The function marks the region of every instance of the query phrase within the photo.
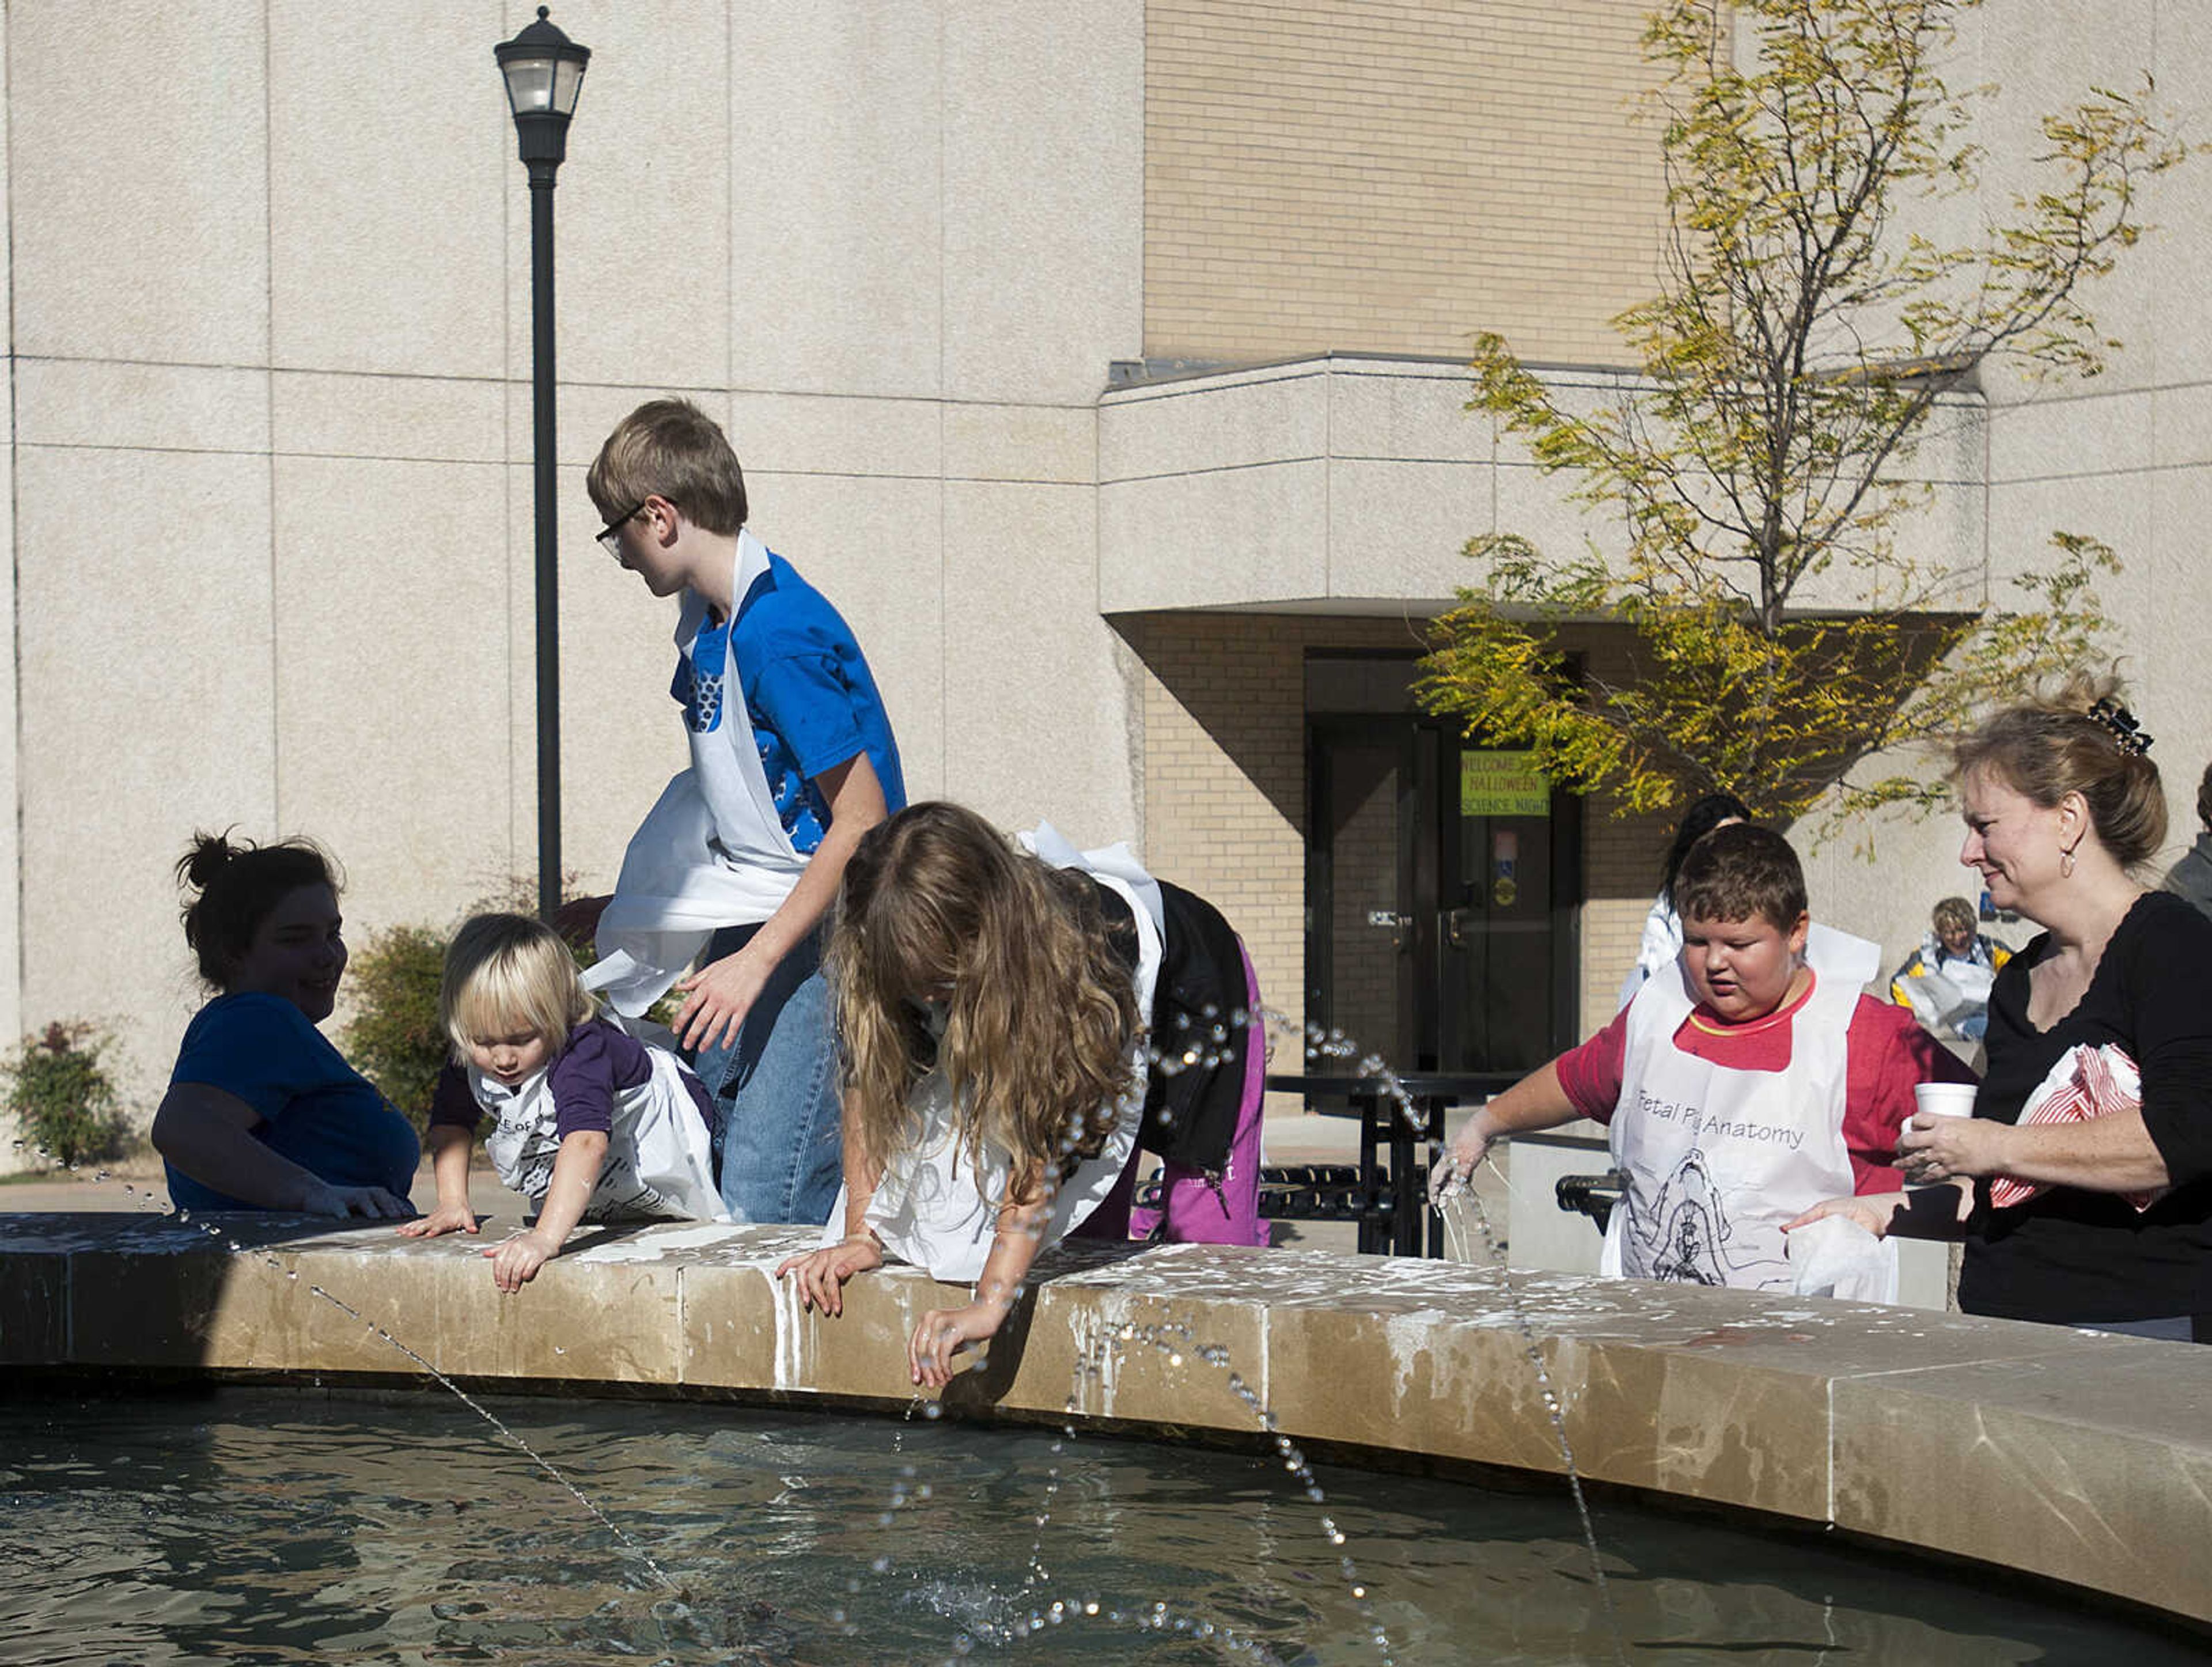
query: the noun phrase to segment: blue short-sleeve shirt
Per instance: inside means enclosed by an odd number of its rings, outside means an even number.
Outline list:
[[[771,794],[795,849],[809,855],[818,847],[831,818],[815,778],[866,751],[891,812],[904,807],[906,797],[896,743],[877,685],[851,629],[831,605],[781,557],[769,553],[768,570],[756,581],[727,622],[702,628],[689,657],[680,657],[672,694],[685,706],[686,721],[700,730],[714,727],[726,679],[698,670],[733,661]]]
[[[414,1129],[343,1056],[296,1007],[283,998],[254,991],[220,996],[200,1010],[187,1029],[170,1082],[204,1085],[232,1094],[261,1116],[252,1136],[323,1180],[337,1186],[380,1186],[404,1198],[410,1187],[421,1151]],[[178,1208],[211,1210],[257,1208],[169,1167],[166,1169],[172,1201]]]

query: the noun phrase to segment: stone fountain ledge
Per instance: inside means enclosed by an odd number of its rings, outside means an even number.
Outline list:
[[[1741,1506],[2046,1576],[2207,1623],[2212,1610],[2212,1349],[1889,1308],[1544,1273],[1513,1276],[1585,1475],[1706,1504]],[[363,1324],[309,1292],[319,1285],[451,1376],[492,1389],[538,1382],[907,1403],[904,1338],[923,1311],[966,1297],[902,1267],[854,1281],[840,1320],[803,1312],[773,1267],[813,1238],[804,1229],[678,1225],[586,1231],[521,1293],[501,1297],[480,1253],[506,1226],[430,1241],[268,1216],[201,1217],[0,1214],[0,1365],[116,1372],[392,1376],[416,1369]],[[1039,1260],[1031,1299],[995,1343],[990,1365],[955,1381],[948,1407],[1057,1417],[1101,1340],[1146,1327],[1226,1350],[1227,1368],[1138,1343],[1118,1351],[1076,1391],[1085,1415],[1124,1422],[1251,1433],[1254,1415],[1227,1386],[1233,1368],[1292,1436],[1540,1472],[1561,1469],[1553,1429],[1500,1275],[1490,1267],[1287,1250],[1067,1245]]]

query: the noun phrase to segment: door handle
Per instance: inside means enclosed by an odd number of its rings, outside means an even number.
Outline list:
[[[1461,907],[1443,911],[1444,938],[1448,945],[1455,950],[1464,951],[1473,946],[1473,941],[1483,922],[1482,911],[1476,908]]]

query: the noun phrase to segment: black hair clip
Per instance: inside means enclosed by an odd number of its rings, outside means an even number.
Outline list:
[[[2094,702],[2086,715],[2110,734],[2123,752],[2131,757],[2143,757],[2154,745],[2154,738],[2142,731],[2135,715],[2124,706],[2114,699],[2105,697]]]

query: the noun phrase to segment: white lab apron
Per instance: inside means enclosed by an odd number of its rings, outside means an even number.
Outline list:
[[[1679,963],[1648,980],[1630,1007],[1620,1103],[1609,1129],[1612,1160],[1629,1183],[1608,1223],[1600,1270],[1611,1275],[1789,1292],[1794,1287],[1781,1226],[1818,1202],[1853,1193],[1856,1182],[1841,1129],[1846,1089],[1849,1025],[1864,983],[1880,973],[1879,946],[1815,924],[1809,930],[1806,960],[1816,974],[1814,991],[1791,1023],[1790,1063],[1780,1073],[1736,1071],[1683,1051],[1672,1040],[1695,1004]],[[1886,1242],[1875,1269],[1834,1292],[1847,1300],[1894,1301],[1896,1247]]]
[[[708,1135],[673,1054],[661,1047],[647,1045],[653,1074],[637,1087],[616,1091],[606,1157],[582,1218],[588,1220],[649,1218],[727,1220],[714,1183]],[[542,1208],[561,1142],[548,1066],[510,1088],[471,1066],[466,1074],[475,1101],[496,1121],[485,1142],[486,1153],[502,1183]]]
[[[890,1255],[951,1282],[972,1283],[981,1276],[997,1231],[1000,1211],[1011,1183],[1010,1154],[994,1147],[982,1153],[981,1169],[971,1167],[956,1128],[951,1092],[942,1072],[932,1072],[914,1090],[911,1104],[921,1121],[915,1146],[888,1160],[864,1218]],[[1057,1189],[1039,1249],[1055,1244],[1089,1217],[1109,1195],[1135,1152],[1146,1092],[1147,1063],[1142,1033],[1132,1046],[1130,1077],[1118,1104],[1116,1123],[1098,1155],[1082,1161]],[[1158,886],[1119,844],[1098,852],[1077,853],[1048,824],[1022,839],[1054,867],[1082,868],[1121,895],[1131,908],[1139,940],[1139,963],[1134,977],[1138,1013],[1149,1013],[1163,956],[1163,934],[1144,890],[1158,897]],[[848,1193],[842,1188],[819,1241],[825,1249],[844,1237]]]
[[[765,922],[787,897],[808,861],[793,845],[774,802],[744,697],[740,669],[726,641],[721,668],[695,668],[695,675],[720,688],[719,721],[703,733],[686,726],[692,766],[672,779],[629,843],[616,888],[597,929],[598,961],[583,981],[624,1016],[641,1015],[682,975],[719,928]],[[768,567],[768,551],[749,532],[740,532],[734,560],[732,595],[734,607]],[[680,651],[690,659],[707,618],[706,604],[687,591],[675,639]]]

